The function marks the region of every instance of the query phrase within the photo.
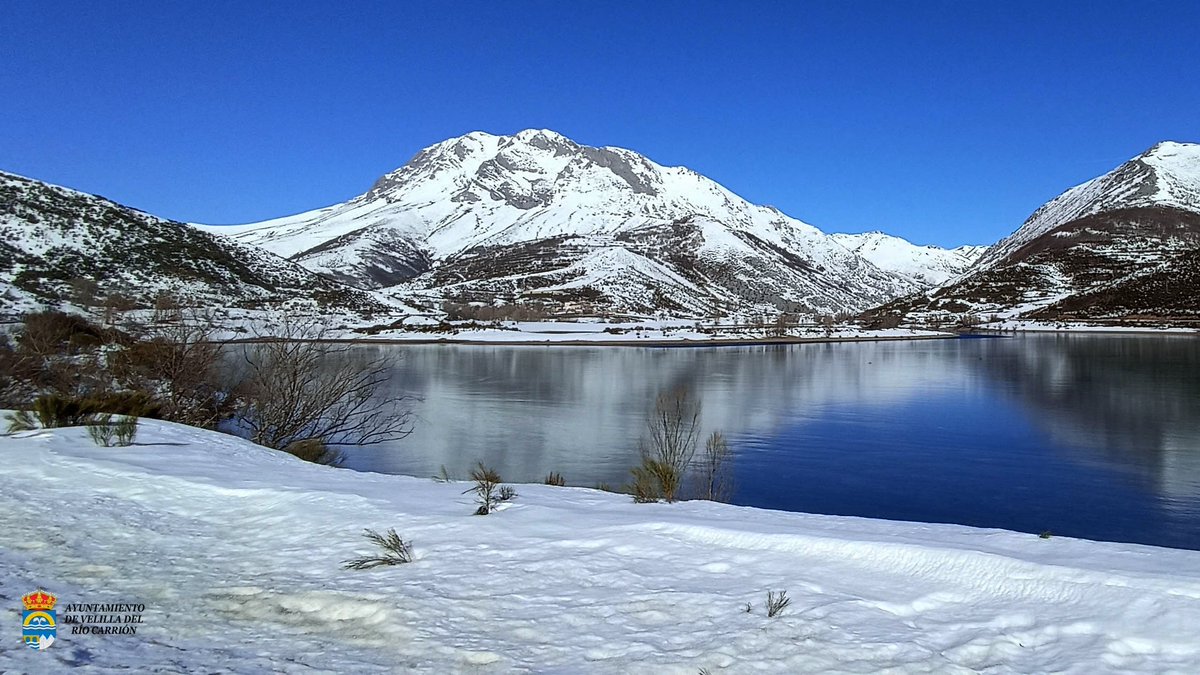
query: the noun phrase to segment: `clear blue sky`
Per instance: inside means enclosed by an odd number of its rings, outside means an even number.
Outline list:
[[[663,164],[690,166],[754,202],[770,204],[830,232],[881,229],[923,244],[991,243],[1015,229],[1040,203],[1073,185],[1105,172],[1160,140],[1200,141],[1200,2],[869,2],[852,0],[820,2],[382,2],[59,2],[15,0],[0,9],[0,169],[100,194],[165,217],[208,223],[251,222],[345,201],[431,143],[474,130],[508,134],[529,127],[554,129],[585,144],[630,147]]]

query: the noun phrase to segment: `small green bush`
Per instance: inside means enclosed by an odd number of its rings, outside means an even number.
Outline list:
[[[109,447],[114,445],[116,427],[111,420],[111,415],[104,414],[95,416],[87,427],[88,433],[93,442],[100,446]]]
[[[132,445],[136,436],[138,428],[138,418],[132,415],[124,415],[113,425],[116,438],[116,445],[122,447]]]
[[[149,394],[141,391],[127,391],[125,392],[111,392],[90,398],[92,405],[99,411],[116,415],[131,416],[140,418],[161,419],[162,405]]]
[[[9,414],[7,421],[7,433],[11,434],[24,431],[31,431],[39,428],[38,422],[30,411],[26,410],[19,410]]]
[[[53,428],[79,426],[89,423],[94,415],[100,412],[95,400],[78,398],[52,394],[40,396],[34,401],[33,412],[43,428]]]
[[[657,502],[661,497],[661,490],[651,470],[644,465],[650,460],[644,460],[643,466],[636,467],[631,470],[633,479],[628,488],[634,499],[635,503],[650,503]]]
[[[114,423],[112,414],[105,413],[94,415],[87,426],[89,435],[95,444],[107,447],[125,447],[132,444],[136,436],[138,425],[138,418],[128,415],[122,416]]]
[[[659,460],[644,454],[641,464],[631,469],[632,481],[629,491],[633,494],[636,503],[649,503],[661,500],[674,501],[679,492],[684,476],[683,472],[670,462]]]
[[[136,417],[153,417],[157,415],[159,407],[148,394],[141,392],[104,393],[98,396],[83,398],[52,394],[39,396],[33,403],[33,413],[44,428],[53,428],[88,425],[94,425],[102,414],[111,423],[111,415],[117,415],[134,418],[132,424],[136,426]]]

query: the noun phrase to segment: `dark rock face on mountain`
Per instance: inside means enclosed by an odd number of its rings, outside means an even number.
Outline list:
[[[1163,142],[1106,175],[1071,189],[1037,210],[1019,230],[987,251],[977,264],[960,277],[938,288],[898,299],[868,313],[870,318],[904,316],[913,321],[925,321],[954,314],[1036,321],[1139,322],[1190,324],[1200,322],[1197,277],[1197,256],[1200,249],[1200,145]]]

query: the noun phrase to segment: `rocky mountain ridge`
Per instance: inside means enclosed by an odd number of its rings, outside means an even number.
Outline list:
[[[696,316],[747,309],[831,312],[863,309],[922,287],[969,264],[970,255],[891,241],[891,249],[923,249],[922,255],[901,255],[903,269],[889,269],[887,255],[873,259],[856,253],[834,237],[769,207],[754,205],[688,168],[661,166],[635,152],[621,148],[584,146],[552,131],[530,129],[508,137],[476,132],[429,146],[402,167],[380,178],[367,192],[344,203],[272,221],[239,226],[202,226],[204,230],[268,249],[314,271],[360,288],[377,289],[408,301],[537,302],[562,307],[590,308],[599,313],[665,313]],[[918,269],[925,258],[932,261],[928,270]]]
[[[340,312],[381,311],[387,307],[369,294],[323,278],[294,263],[246,244],[205,233],[185,224],[162,219],[99,197],[0,171],[0,314],[15,315],[47,305],[89,306],[109,302],[126,309],[151,307],[163,297],[202,306],[253,309],[307,306],[314,311]]]
[[[1104,175],[1070,189],[1040,207],[1011,235],[989,249],[970,270],[943,286],[892,301],[867,314],[872,319],[901,316],[916,323],[960,314],[983,320],[994,318],[1045,322],[1138,323],[1200,325],[1200,267],[1200,144],[1162,142]]]

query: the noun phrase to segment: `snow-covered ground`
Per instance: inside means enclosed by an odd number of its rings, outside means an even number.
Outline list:
[[[494,515],[476,517],[464,484],[321,468],[222,434],[145,420],[134,447],[96,448],[81,428],[26,432],[0,439],[6,460],[0,470],[0,584],[4,599],[0,672],[60,672],[72,665],[98,672],[550,672],[554,673],[841,672],[1200,672],[1200,552],[1034,536],[1003,531],[775,512],[702,502],[636,505],[626,496],[579,488],[519,485],[519,496]],[[39,587],[58,595],[60,604],[85,602],[143,602],[143,622],[136,635],[76,635],[60,627],[58,641],[41,653],[20,645],[19,597]],[[416,544],[413,564],[364,571],[344,571],[340,561],[370,550],[360,531],[393,527]],[[763,603],[768,590],[786,590],[792,603],[779,617],[766,618]]]
[[[1195,328],[1146,325],[1130,325],[1120,326],[1075,322],[1059,322],[1037,321],[1017,319],[1008,319],[1000,321],[987,323],[979,327],[984,330],[993,330],[1025,332],[1059,332],[1082,333],[1168,333],[1191,334],[1200,333],[1200,329]]]

